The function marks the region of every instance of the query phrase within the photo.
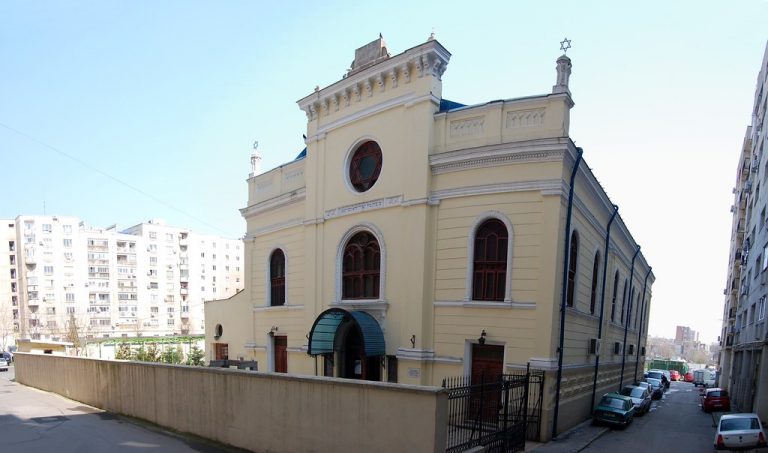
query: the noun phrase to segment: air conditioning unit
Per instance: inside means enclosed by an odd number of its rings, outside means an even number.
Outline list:
[[[619,342],[614,342],[614,354],[620,354],[621,352],[621,343]]]
[[[589,354],[592,354],[599,355],[600,349],[600,340],[598,339],[593,338],[589,340]]]

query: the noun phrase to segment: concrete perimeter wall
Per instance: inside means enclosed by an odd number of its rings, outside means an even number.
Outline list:
[[[16,381],[22,384],[48,391],[109,411],[150,421],[159,425],[258,452],[388,452],[397,451],[444,452],[446,439],[447,393],[440,388],[244,371],[224,369],[19,353],[15,355]]]

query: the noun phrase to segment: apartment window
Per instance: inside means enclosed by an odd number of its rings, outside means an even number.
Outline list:
[[[205,257],[205,253],[203,252],[201,252],[201,258],[204,258]]]
[[[10,269],[10,278],[12,279],[16,279],[17,277],[17,273],[16,269]]]
[[[99,321],[99,325],[102,326],[110,326],[111,322],[111,320],[109,319],[100,319]],[[108,338],[110,336],[107,334],[104,336]]]
[[[69,262],[73,261],[73,254],[69,252],[65,252],[64,255],[64,257],[65,261]]]
[[[188,305],[185,305],[181,306],[181,312],[184,313],[188,313],[189,311],[189,307]]]
[[[159,308],[155,306],[154,306],[150,308],[151,312],[151,313],[155,314],[159,313]]]
[[[215,264],[212,266],[212,270],[215,271],[217,270],[217,266]]]
[[[156,282],[150,282],[149,287],[149,289],[158,289],[158,283]]]
[[[157,269],[150,269],[148,272],[148,276],[155,278],[157,277]]]
[[[167,321],[167,325],[170,326],[174,326],[175,324],[175,320],[173,318],[169,318]]]
[[[270,258],[270,306],[280,306],[285,304],[285,257],[283,251],[280,249],[276,249],[272,254]]]
[[[766,296],[762,296],[764,297],[761,297],[758,303],[758,310],[757,319],[758,321],[762,321],[765,317],[766,309]]]
[[[166,241],[171,242],[174,240],[174,235],[171,233],[166,233],[165,238],[166,236]]]
[[[167,270],[166,273],[166,278],[167,280],[171,280],[174,278],[174,274],[173,270]]]
[[[52,225],[50,224],[42,224],[42,231],[46,233],[51,233],[52,231]]]
[[[9,255],[9,261],[10,265],[16,265],[16,256],[14,255]]]
[[[107,302],[107,304],[110,300],[110,296],[111,295],[102,293],[103,294],[98,294],[98,300],[101,302]]]
[[[578,248],[579,244],[579,237],[577,232],[573,231],[571,235],[569,258],[569,263],[567,279],[566,305],[570,307],[574,307],[575,287],[575,283],[577,271]]]
[[[167,255],[171,255],[174,254],[174,247],[172,246],[166,246],[166,253]]]
[[[474,240],[472,299],[480,301],[503,301],[505,294],[508,241],[508,232],[505,225],[498,219],[493,218],[485,221],[478,227]]]
[[[53,266],[49,266],[48,265],[44,266],[44,274],[47,275],[52,275],[53,273]]]
[[[175,308],[173,307],[167,307],[167,313],[172,315],[175,311]]]
[[[63,240],[63,246],[66,248],[71,248],[72,246],[72,239],[66,238],[64,239]]]
[[[157,251],[157,244],[149,244],[148,249],[149,252],[152,253],[156,253]]]
[[[762,257],[762,255],[758,255],[758,256],[755,261],[755,273],[754,278],[756,279],[758,278],[760,273],[759,270],[763,260]]]
[[[71,234],[72,232],[72,225],[62,225],[62,230],[64,234]]]
[[[56,310],[55,307],[47,307],[46,310],[46,314],[49,315],[54,315],[56,314]]]
[[[66,307],[66,313],[69,315],[74,315],[75,313],[75,307],[73,307],[69,306],[71,307]]]
[[[67,293],[66,292],[65,297],[66,302],[70,303],[74,303],[75,301],[75,294],[73,293]]]
[[[203,286],[201,286],[201,292],[204,292],[205,291],[205,287]]]
[[[153,231],[150,231],[149,234],[149,239],[154,240],[158,239],[157,238],[157,232]]]

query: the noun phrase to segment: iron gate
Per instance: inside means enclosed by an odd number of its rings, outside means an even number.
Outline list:
[[[539,441],[541,408],[544,371],[528,369],[519,373],[506,374],[487,380],[483,375],[473,383],[470,376],[465,376],[443,379],[443,387],[449,390],[448,405],[448,421],[446,451],[450,453],[458,453],[476,446],[485,446],[488,452],[509,452],[522,451],[525,447],[525,439]]]

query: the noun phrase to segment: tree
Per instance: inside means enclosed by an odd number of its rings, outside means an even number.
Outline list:
[[[183,352],[180,346],[172,347],[174,346],[167,346],[164,350],[161,355],[162,362],[172,364],[181,364],[183,360]]]
[[[128,343],[121,343],[117,345],[117,349],[115,354],[115,358],[121,360],[130,360],[134,359],[134,353]]]
[[[10,305],[0,305],[0,350],[5,351],[8,345],[8,339],[14,334],[15,330],[12,308]]]
[[[81,355],[81,352],[86,350],[85,348],[87,341],[87,336],[90,331],[90,325],[86,317],[77,318],[74,313],[70,313],[69,318],[66,322],[66,328],[64,332],[64,336],[65,340],[71,343],[76,352],[76,355]]]
[[[203,366],[204,362],[205,354],[203,350],[199,348],[195,343],[191,348],[187,358],[186,364],[193,366]]]

